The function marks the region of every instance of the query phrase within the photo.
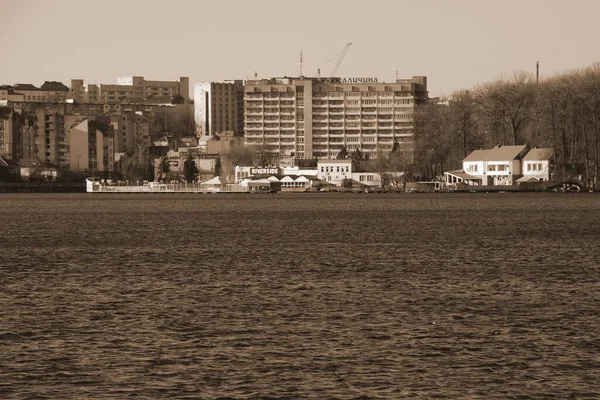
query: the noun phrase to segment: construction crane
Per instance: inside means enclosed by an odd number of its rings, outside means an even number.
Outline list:
[[[353,43],[347,43],[345,47],[335,65],[330,75],[330,77],[334,77],[334,76],[339,68],[344,58],[352,44]]]

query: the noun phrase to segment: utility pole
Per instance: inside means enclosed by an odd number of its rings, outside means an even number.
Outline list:
[[[536,64],[536,83],[539,83],[539,61],[537,61]]]
[[[82,154],[80,154],[76,156],[77,158],[77,182],[79,182],[80,172],[80,166],[79,162],[81,155]]]

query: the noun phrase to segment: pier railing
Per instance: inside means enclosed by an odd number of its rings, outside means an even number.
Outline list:
[[[143,185],[126,185],[128,186],[103,185],[95,182],[95,183],[88,185],[88,192],[97,193],[244,193],[249,191],[248,187],[233,184],[221,185],[212,185],[208,186],[195,183],[169,183],[165,184],[159,183],[154,183]]]

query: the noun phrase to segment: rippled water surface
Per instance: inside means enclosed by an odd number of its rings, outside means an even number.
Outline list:
[[[536,398],[600,398],[600,196],[593,194],[481,194],[149,195],[10,195],[0,195],[0,399],[249,399]]]

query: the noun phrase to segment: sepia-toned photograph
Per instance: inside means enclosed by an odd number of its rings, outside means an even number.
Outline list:
[[[185,399],[245,400],[546,399],[600,399],[600,46],[600,3],[596,0],[343,0],[101,0],[0,0],[0,333],[0,400]]]

